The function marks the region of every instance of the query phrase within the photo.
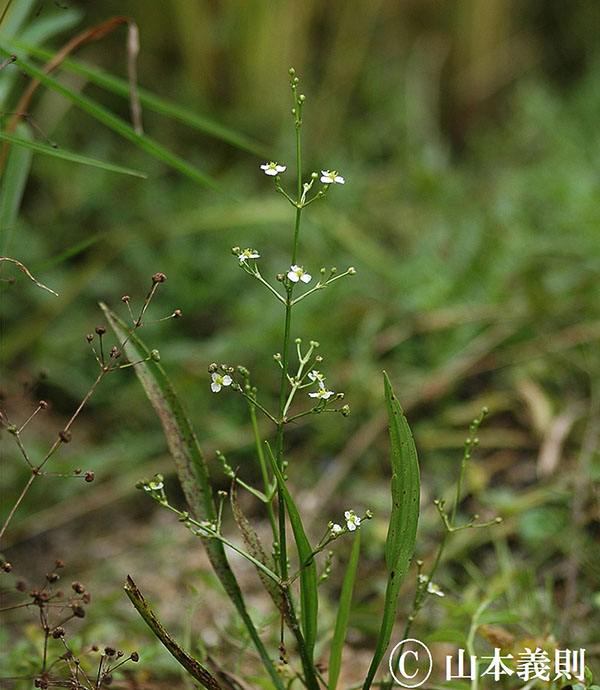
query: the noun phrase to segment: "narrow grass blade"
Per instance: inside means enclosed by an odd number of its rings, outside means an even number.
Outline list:
[[[0,233],[1,239],[0,252],[4,254],[10,253],[10,245],[18,213],[31,166],[32,151],[22,148],[16,148],[9,152],[5,165],[5,171],[0,181]],[[27,137],[29,133],[27,127],[19,126],[17,131]]]
[[[341,668],[342,652],[347,630],[348,620],[351,605],[360,548],[360,530],[355,531],[354,541],[349,561],[344,578],[338,606],[338,610],[331,647],[330,653],[328,690],[336,690],[338,680]]]
[[[420,484],[418,458],[413,438],[407,421],[400,405],[393,391],[387,374],[383,372],[386,405],[388,416],[391,450],[392,478],[391,482],[392,508],[386,541],[385,554],[388,574],[383,615],[379,634],[373,658],[363,685],[363,690],[370,688],[379,665],[388,647],[396,615],[399,592],[412,558],[414,547],[419,515]]]
[[[159,621],[131,577],[127,576],[124,589],[133,605],[155,635],[183,668],[207,690],[223,690],[216,679],[205,667],[192,657],[182,648],[177,643]]]
[[[218,191],[222,191],[214,181],[183,159],[169,151],[160,144],[149,137],[135,132],[134,128],[121,118],[83,94],[76,93],[61,84],[54,78],[48,75],[24,59],[19,59],[17,63],[22,70],[45,86],[52,89],[72,101],[75,105],[125,138],[135,143],[138,147],[175,169],[203,185]],[[0,54],[4,58],[8,57],[9,52],[2,48]]]
[[[268,445],[267,444],[268,453],[278,485],[282,492],[288,513],[298,552],[301,567],[300,582],[302,630],[311,661],[313,659],[317,630],[318,602],[316,565],[314,561],[313,550],[304,529],[299,512],[288,490],[283,477]]]
[[[21,146],[42,154],[76,163],[99,168],[112,172],[130,175],[142,178],[147,178],[147,174],[133,169],[128,168],[61,149],[57,148],[19,137],[0,131],[0,140],[4,140],[16,145]]]
[[[148,109],[179,121],[209,136],[222,140],[236,147],[267,158],[266,147],[244,135],[229,128],[216,121],[201,115],[191,110],[142,88],[138,88],[138,95],[140,103]],[[84,77],[92,83],[125,98],[130,98],[129,85],[127,81],[94,66],[73,58],[68,58],[62,62],[61,67]],[[22,49],[34,56],[44,60],[49,60],[54,56],[50,51],[36,47],[20,41],[12,40],[4,42],[14,50]]]
[[[244,514],[238,500],[236,486],[236,479],[234,478],[231,485],[230,497],[234,518],[239,528],[248,553],[265,566],[272,569],[273,565],[270,561],[258,535],[249,521]],[[265,589],[271,597],[278,610],[282,612],[283,600],[281,588],[257,566],[258,574]]]
[[[162,366],[156,362],[150,362],[146,365],[136,366],[135,371],[162,424],[170,450],[175,462],[180,482],[192,516],[199,520],[205,519],[214,522],[217,517],[208,470],[188,415],[171,384]],[[239,585],[229,565],[222,542],[204,538],[203,542],[215,573],[235,606],[247,629],[277,690],[284,690],[283,684],[265,648],[247,611]],[[148,357],[149,351],[135,334],[128,337],[131,329],[101,302],[100,306],[120,342],[127,341],[123,348],[126,355],[132,362]]]

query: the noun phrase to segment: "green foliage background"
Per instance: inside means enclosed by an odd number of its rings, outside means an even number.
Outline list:
[[[420,453],[425,501],[416,555],[428,559],[442,533],[431,499],[451,495],[466,426],[485,403],[490,409],[478,459],[470,466],[463,513],[505,517],[504,525],[490,532],[460,533],[439,582],[449,595],[434,618],[423,617],[416,632],[424,637],[442,627],[460,630],[485,592],[502,594],[499,606],[522,619],[505,625],[518,637],[540,638],[551,632],[564,646],[599,648],[598,492],[600,207],[598,113],[600,109],[600,5],[520,0],[434,2],[287,2],[201,3],[188,0],[166,3],[124,2],[42,4],[28,25],[60,17],[74,22],[44,46],[56,50],[77,31],[117,13],[133,17],[141,32],[138,83],[252,139],[259,157],[144,109],[145,131],[212,177],[227,193],[204,189],[118,137],[50,91],[39,89],[30,110],[38,126],[61,147],[147,172],[148,181],[35,155],[16,226],[2,236],[2,253],[20,260],[61,295],[55,299],[20,278],[2,288],[2,375],[6,411],[23,419],[37,398],[50,400],[52,411],[30,429],[29,448],[43,452],[86,392],[96,372],[84,336],[102,321],[97,301],[118,307],[123,293],[140,303],[156,270],[169,277],[151,308],[156,319],[180,307],[185,318],[145,329],[144,340],[161,351],[163,363],[190,410],[218,486],[228,488],[212,454],[219,447],[247,481],[257,476],[243,401],[210,393],[206,366],[213,360],[248,366],[263,393],[275,392],[278,371],[270,356],[280,348],[281,308],[237,269],[231,245],[258,247],[265,274],[283,271],[291,242],[291,214],[257,166],[269,158],[292,165],[293,144],[287,69],[293,64],[307,96],[304,121],[306,169],[337,168],[348,182],[306,213],[300,261],[315,274],[320,265],[356,266],[358,275],[301,304],[295,336],[319,339],[330,384],[344,392],[353,412],[348,421],[319,417],[291,432],[289,456],[293,486],[311,515],[315,532],[346,508],[365,504],[377,513],[358,574],[364,583],[350,623],[356,648],[369,646],[378,624],[373,598],[386,583],[382,560],[389,474],[380,370],[386,368],[408,416]],[[52,467],[95,469],[98,483],[90,486],[49,478],[34,487],[13,524],[5,549],[10,559],[42,573],[60,555],[103,601],[86,633],[144,640],[143,630],[117,591],[126,571],[137,572],[156,598],[172,601],[166,615],[176,621],[192,587],[211,580],[189,543],[132,488],[140,476],[173,472],[159,427],[132,371],[108,376],[74,430],[74,440]],[[83,48],[75,57],[125,77],[125,30]],[[3,504],[9,508],[27,477],[7,438],[3,440]],[[128,119],[128,103],[62,70],[60,79]],[[236,623],[201,595],[195,625],[232,629]],[[340,566],[331,586],[343,580]]]

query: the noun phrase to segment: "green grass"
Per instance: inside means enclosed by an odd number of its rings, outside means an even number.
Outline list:
[[[347,423],[329,424],[324,415],[290,432],[295,498],[316,497],[313,533],[346,508],[367,502],[376,515],[362,543],[349,629],[352,649],[373,648],[379,625],[373,603],[386,586],[383,553],[388,505],[385,421],[379,375],[385,367],[412,426],[421,461],[424,501],[416,554],[428,562],[443,533],[431,499],[451,496],[466,426],[486,403],[491,413],[480,434],[480,451],[467,472],[462,514],[504,515],[504,524],[490,532],[459,533],[452,542],[436,578],[448,596],[414,624],[416,638],[447,630],[467,632],[472,616],[486,596],[499,596],[490,609],[520,615],[521,623],[499,622],[516,636],[538,638],[551,631],[567,647],[599,644],[600,610],[593,491],[600,476],[597,446],[600,314],[598,308],[600,239],[597,167],[600,151],[596,120],[600,104],[597,49],[578,61],[577,78],[567,85],[544,73],[546,49],[540,46],[539,63],[493,94],[468,127],[451,107],[449,83],[436,81],[435,57],[445,46],[431,36],[416,44],[418,22],[452,39],[450,15],[406,16],[404,25],[393,3],[356,18],[308,3],[305,10],[316,26],[291,48],[268,51],[272,19],[260,14],[248,28],[232,10],[219,13],[222,63],[180,28],[203,9],[177,9],[167,37],[153,8],[138,16],[142,34],[140,84],[270,146],[287,163],[285,80],[289,61],[307,72],[307,166],[338,168],[348,183],[307,218],[302,263],[314,273],[322,256],[342,269],[354,264],[359,275],[298,307],[298,336],[319,339],[336,390],[343,390],[353,412]],[[53,408],[28,432],[31,449],[42,454],[97,374],[84,336],[102,322],[99,299],[122,312],[123,293],[140,303],[153,273],[163,270],[169,278],[151,308],[156,319],[180,307],[185,318],[145,329],[143,340],[161,351],[161,361],[192,414],[202,448],[220,488],[229,488],[213,456],[219,447],[246,482],[258,478],[248,464],[253,437],[240,400],[211,394],[206,366],[213,361],[246,364],[263,392],[275,391],[278,372],[269,356],[280,347],[281,308],[247,280],[228,251],[233,244],[260,248],[266,275],[280,272],[292,237],[285,200],[275,197],[258,167],[263,160],[144,112],[149,133],[240,201],[208,191],[74,110],[62,111],[58,97],[47,91],[34,112],[49,135],[73,152],[150,174],[146,182],[35,155],[21,210],[4,248],[61,296],[46,295],[14,270],[15,284],[3,284],[3,383],[6,411],[22,420],[38,398],[49,399]],[[174,484],[166,443],[132,371],[109,376],[74,429],[74,441],[56,461],[55,471],[79,465],[96,470],[97,482],[89,486],[47,477],[24,503],[5,548],[12,561],[41,576],[56,556],[71,562],[73,575],[98,592],[94,616],[81,627],[87,640],[100,634],[147,645],[145,632],[118,591],[126,571],[143,573],[153,601],[169,601],[182,612],[207,563],[184,534],[168,540],[174,526],[132,489],[137,479],[160,471]],[[221,649],[215,638],[239,633],[233,614],[215,596],[204,602],[190,626],[191,639],[207,629],[209,649]],[[3,438],[3,504],[10,505],[26,477],[8,438]],[[86,96],[126,119],[123,102],[91,85]],[[359,65],[346,60],[361,25],[371,31]],[[157,654],[148,664],[157,679],[172,678],[173,666]],[[548,475],[540,475],[536,467],[542,445],[557,461]],[[113,55],[89,50],[85,60],[113,70]],[[558,447],[551,436],[572,412],[568,433]],[[400,617],[411,601],[410,572],[400,598]],[[334,596],[342,586],[343,572],[335,567],[329,585]],[[436,93],[449,111],[437,119]],[[318,25],[331,51],[318,47]],[[336,611],[325,607],[319,615],[334,621]],[[392,27],[406,35],[401,48]],[[215,29],[214,17],[198,31]],[[184,625],[173,616],[177,636]],[[252,25],[265,31],[252,39]]]

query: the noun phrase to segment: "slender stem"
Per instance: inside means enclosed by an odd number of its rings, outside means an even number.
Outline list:
[[[199,522],[188,516],[186,521],[206,531],[205,536],[210,539],[216,539],[241,555],[252,563],[261,570],[271,579],[281,586],[281,578],[262,563],[220,534],[211,530],[210,531],[203,525]],[[166,502],[160,501],[162,505],[180,517],[184,514],[173,506]]]
[[[4,523],[0,531],[0,540],[1,540],[17,509],[23,500],[25,496],[29,490],[34,481],[39,475],[34,471],[33,471],[27,483],[23,489],[19,497],[13,506]]]
[[[275,542],[278,538],[276,521],[271,500],[268,500],[270,489],[270,482],[258,427],[255,409],[253,405],[249,403],[249,410],[259,463],[264,485],[264,489],[268,514]]]

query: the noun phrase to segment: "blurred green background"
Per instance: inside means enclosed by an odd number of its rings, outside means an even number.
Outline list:
[[[282,308],[238,268],[230,247],[258,247],[264,275],[273,276],[289,265],[294,213],[258,168],[267,159],[288,163],[292,188],[294,143],[288,68],[294,65],[307,98],[303,126],[305,171],[337,168],[347,181],[305,212],[299,260],[314,275],[320,266],[356,267],[358,273],[299,305],[292,336],[319,340],[329,385],[344,393],[353,413],[347,420],[327,415],[298,425],[287,434],[291,481],[317,535],[347,507],[374,509],[351,634],[360,675],[362,649],[369,648],[379,615],[377,599],[385,583],[382,556],[389,478],[380,370],[387,369],[413,428],[421,459],[424,497],[417,555],[428,563],[442,534],[432,499],[451,496],[467,426],[485,404],[491,413],[480,435],[481,451],[468,470],[463,515],[504,516],[502,527],[457,535],[437,579],[448,595],[418,621],[414,636],[431,634],[441,627],[466,629],[469,611],[491,590],[502,595],[499,606],[521,620],[504,625],[519,639],[553,635],[562,646],[599,652],[600,602],[598,495],[600,204],[598,114],[600,110],[600,4],[591,1],[499,0],[328,2],[143,2],[64,2],[64,9],[49,1],[13,3],[5,20],[23,9],[21,35],[45,24],[54,28],[38,44],[55,52],[80,31],[119,13],[131,17],[139,27],[138,81],[141,86],[247,138],[250,152],[143,107],[144,131],[215,180],[224,193],[206,188],[125,141],[48,88],[37,89],[26,126],[43,143],[39,130],[63,148],[147,172],[146,181],[35,154],[16,221],[2,228],[2,253],[22,261],[61,297],[53,298],[4,265],[2,289],[2,404],[11,421],[23,421],[40,397],[52,403],[23,436],[34,457],[43,454],[97,376],[84,336],[102,322],[99,299],[122,312],[123,293],[139,306],[156,270],[168,276],[150,308],[158,319],[180,307],[185,318],[144,329],[144,342],[160,351],[164,365],[190,411],[218,488],[229,486],[213,455],[219,447],[247,482],[258,479],[244,403],[234,395],[212,395],[206,366],[213,361],[247,365],[266,402],[274,403],[279,371],[270,356],[281,348]],[[43,574],[57,556],[101,599],[84,635],[149,641],[118,588],[129,571],[181,633],[180,613],[194,598],[198,607],[189,630],[236,627],[228,608],[188,591],[211,583],[200,547],[132,487],[139,478],[162,471],[177,492],[162,431],[131,369],[107,377],[73,429],[73,441],[53,462],[51,470],[94,469],[97,481],[91,485],[49,477],[33,486],[8,532],[4,551],[20,573]],[[121,28],[74,53],[75,57],[126,79],[126,30]],[[27,469],[6,436],[3,442],[3,514],[7,512],[27,479]],[[60,81],[128,120],[128,102],[66,70],[56,72]],[[28,81],[15,63],[0,74],[16,73],[3,100],[5,125]],[[157,676],[170,665],[159,652],[147,670]],[[330,587],[339,588],[345,546]],[[260,522],[265,517],[250,500],[245,508]],[[414,584],[408,578],[402,612],[406,610]]]

